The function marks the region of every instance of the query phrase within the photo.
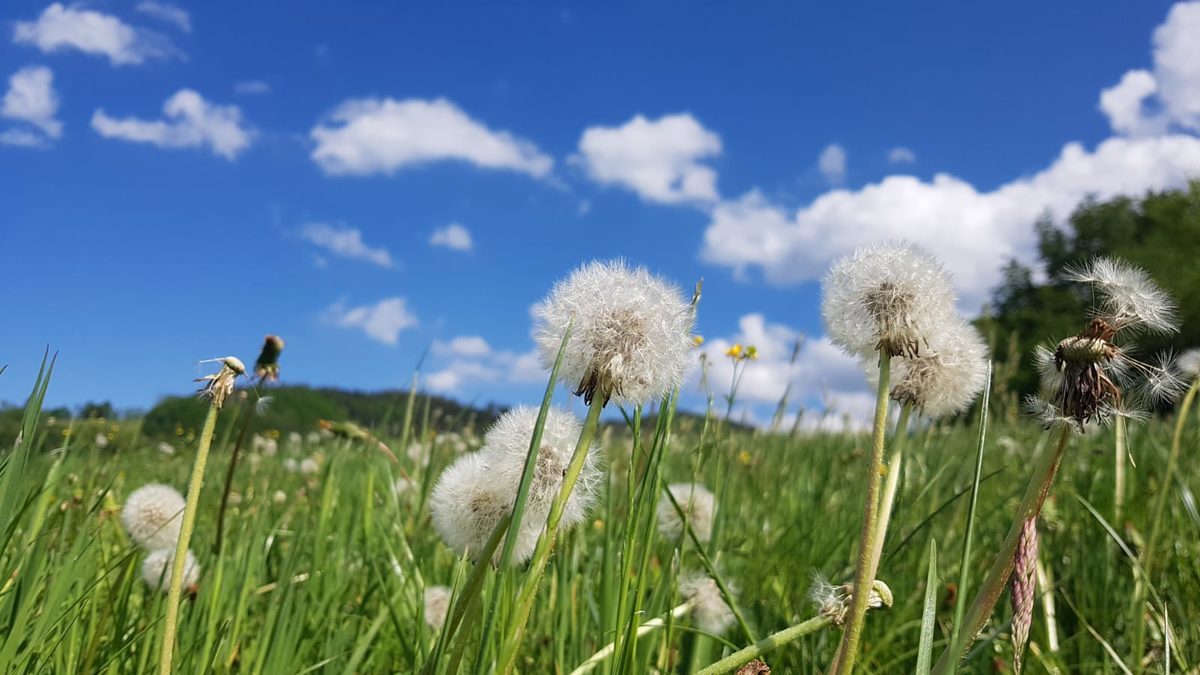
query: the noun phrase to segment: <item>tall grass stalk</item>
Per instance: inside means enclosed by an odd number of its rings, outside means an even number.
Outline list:
[[[843,675],[852,674],[858,651],[869,598],[869,590],[873,583],[872,560],[874,556],[879,508],[879,496],[884,453],[885,436],[889,397],[890,356],[885,349],[879,352],[879,373],[876,404],[873,424],[871,457],[868,463],[868,478],[856,571],[853,583],[852,600],[838,652],[828,672]]]
[[[187,494],[187,499],[182,519],[180,535],[176,545],[172,565],[166,612],[163,628],[159,665],[159,675],[170,675],[178,625],[179,606],[182,594],[186,557],[195,523],[206,464],[217,418],[221,407],[221,401],[217,398],[212,398],[199,438],[199,443]]]
[[[1028,484],[1026,491],[1007,535],[998,550],[984,582],[974,597],[962,620],[955,624],[956,637],[941,654],[933,670],[935,675],[953,672],[959,660],[991,615],[999,598],[1003,593],[1012,570],[1014,553],[1024,524],[1028,519],[1038,515],[1052,486],[1061,461],[1072,435],[1070,426],[1065,425],[1060,428],[1058,442],[1044,448]]]

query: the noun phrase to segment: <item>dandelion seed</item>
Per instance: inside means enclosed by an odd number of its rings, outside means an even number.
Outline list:
[[[173,564],[175,552],[173,548],[165,548],[152,551],[143,562],[142,569],[142,576],[144,581],[151,589],[166,593],[169,589],[171,570]],[[193,587],[198,581],[200,573],[200,567],[192,551],[188,550],[185,557],[183,579],[183,588]]]
[[[985,386],[988,354],[986,345],[976,330],[969,324],[960,319],[947,322],[938,332],[930,336],[927,347],[918,356],[898,358],[892,362],[892,383],[891,398],[903,404],[910,404],[917,410],[930,417],[939,418],[962,411],[972,403]],[[874,384],[878,378],[878,370],[864,364],[864,369]]]
[[[217,408],[222,407],[226,399],[233,393],[237,377],[245,374],[245,365],[235,357],[229,356],[221,359],[215,359],[221,363],[221,368],[217,373],[197,378],[195,382],[205,382],[197,394],[211,399]]]
[[[682,509],[698,541],[705,544],[710,540],[715,510],[715,500],[711,492],[701,485],[689,483],[679,483],[668,486],[671,495]],[[677,541],[684,532],[684,523],[670,498],[665,494],[660,497],[657,508],[657,521],[660,534],[670,541]]]
[[[94,444],[97,449],[104,449],[108,447],[109,441],[107,435],[101,432],[102,433],[97,433],[94,439]]]
[[[558,374],[560,379],[589,403],[599,393],[603,404],[610,399],[622,404],[635,404],[659,398],[680,385],[694,358],[694,343],[691,336],[694,314],[692,305],[677,287],[651,274],[643,268],[631,269],[622,261],[588,263],[557,284],[536,310],[538,319],[535,335],[542,364],[549,369],[554,364],[567,328],[571,326],[571,333]]]
[[[448,614],[452,592],[447,586],[433,586],[425,589],[424,596],[424,620],[431,630],[436,632],[442,629]]]
[[[1068,280],[1091,284],[1100,297],[1101,305],[1094,311],[1117,331],[1134,328],[1143,328],[1154,333],[1172,333],[1178,331],[1178,317],[1173,299],[1155,283],[1144,270],[1114,258],[1097,258],[1084,266],[1068,269],[1065,276]]]
[[[182,522],[182,516],[186,503],[182,495],[172,487],[161,484],[148,484],[132,492],[127,498],[121,512],[122,523],[132,539],[144,548],[151,550],[170,548],[174,547],[179,538]]]
[[[910,244],[887,244],[863,248],[835,264],[824,280],[822,312],[831,340],[850,354],[866,357],[881,351],[893,356],[916,356],[931,337],[939,332],[952,320],[955,296],[943,267],[933,256]]]
[[[680,580],[679,589],[683,598],[692,605],[691,614],[697,625],[702,631],[715,635],[721,635],[734,623],[736,617],[722,596],[719,588],[714,580],[705,575],[691,575]]]
[[[487,432],[481,450],[462,456],[443,473],[432,491],[430,502],[434,525],[448,546],[458,553],[480,551],[499,522],[510,513],[516,498],[538,412],[535,408],[517,407],[503,414]],[[522,562],[532,554],[553,502],[559,491],[581,429],[580,421],[567,410],[549,408],[521,525],[514,546],[513,561]],[[589,450],[574,488],[563,509],[560,531],[582,523],[604,478],[597,462],[598,448],[594,446]]]

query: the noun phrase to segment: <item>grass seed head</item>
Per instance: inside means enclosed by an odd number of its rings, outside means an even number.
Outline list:
[[[1010,581],[1010,598],[1013,610],[1012,633],[1015,671],[1020,674],[1024,649],[1028,639],[1033,615],[1036,574],[1035,576],[1038,547],[1037,518],[1028,518],[1023,525],[1013,559],[1013,569]]]
[[[154,550],[174,547],[180,535],[182,516],[186,503],[182,495],[175,488],[161,484],[148,484],[134,491],[127,497],[121,512],[121,520],[126,530],[134,541],[147,550]]]
[[[635,404],[659,398],[681,384],[694,359],[695,351],[691,333],[694,321],[694,308],[679,288],[641,268],[630,268],[622,260],[586,264],[555,285],[548,297],[537,306],[535,336],[542,364],[548,369],[555,363],[564,334],[570,324],[571,331],[558,377],[590,404],[593,397],[601,396],[604,403],[611,399],[623,404]]]

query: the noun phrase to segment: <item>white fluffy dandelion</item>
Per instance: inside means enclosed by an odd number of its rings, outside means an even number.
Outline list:
[[[549,295],[538,307],[535,335],[542,364],[549,369],[554,364],[568,325],[573,327],[558,374],[560,379],[588,402],[597,394],[623,404],[635,404],[658,398],[680,385],[693,361],[694,345],[690,335],[694,320],[693,306],[679,288],[641,268],[630,268],[621,260],[605,262],[591,262],[577,269],[566,279],[557,283]]]
[[[441,631],[448,614],[452,592],[450,588],[443,586],[433,586],[425,589],[424,596],[424,620],[432,631]]]
[[[723,598],[715,581],[707,576],[701,575],[693,575],[680,579],[679,590],[684,599],[691,604],[691,615],[700,629],[710,634],[721,635],[735,622],[735,616]]]
[[[149,484],[137,489],[128,496],[122,509],[121,517],[123,525],[133,540],[144,548],[150,550],[173,548],[178,540],[182,523],[182,514],[186,504],[182,495],[172,487],[160,484]]]
[[[298,471],[303,475],[314,475],[320,471],[320,465],[317,460],[312,457],[308,457],[301,461],[298,466]]]
[[[1185,351],[1176,358],[1176,367],[1183,376],[1188,379],[1193,379],[1200,378],[1200,348]]]
[[[824,280],[822,311],[830,339],[848,353],[865,357],[882,350],[892,356],[919,354],[929,339],[953,319],[955,296],[948,277],[941,264],[933,256],[910,244],[892,243],[862,248],[834,265]]]
[[[144,561],[142,567],[142,576],[145,583],[151,588],[165,593],[169,590],[171,571],[175,553],[173,548],[163,548],[151,552]],[[183,587],[187,588],[196,584],[200,574],[200,566],[191,550],[186,552],[183,577]]]
[[[932,418],[944,417],[965,410],[981,392],[986,383],[988,352],[986,345],[976,329],[961,319],[948,322],[929,338],[927,348],[922,349],[918,356],[897,358],[892,362],[891,397],[898,402],[910,404],[918,411]],[[873,384],[878,381],[878,370],[865,361],[864,369]]]
[[[1178,331],[1178,318],[1175,304],[1171,296],[1158,286],[1144,270],[1117,259],[1107,258],[1097,258],[1083,266],[1066,270],[1067,280],[1090,284],[1098,295],[1099,306],[1095,310],[1096,314],[1104,318],[1117,331],[1132,328],[1142,328],[1155,333],[1172,333]]]
[[[481,451],[462,456],[444,472],[433,489],[430,502],[434,525],[448,546],[457,553],[472,552],[476,555],[484,546],[497,524],[510,513],[516,498],[538,411],[532,408],[518,407],[503,414],[488,431]],[[521,526],[514,545],[513,562],[524,562],[532,554],[553,502],[559,491],[581,429],[578,419],[567,411],[551,407],[548,413]],[[575,487],[564,506],[560,529],[567,529],[583,521],[603,478],[596,460],[598,448],[593,446],[589,451]]]
[[[683,511],[697,539],[702,543],[707,543],[711,536],[715,507],[714,495],[702,485],[687,483],[675,483],[668,487],[671,495]],[[684,523],[670,498],[664,493],[660,498],[657,508],[657,519],[659,532],[665,538],[674,542],[684,533]]]

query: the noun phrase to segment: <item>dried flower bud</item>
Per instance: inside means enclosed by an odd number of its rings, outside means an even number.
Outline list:
[[[267,381],[278,381],[279,368],[278,361],[285,343],[280,337],[267,334],[255,365],[255,376]]]

